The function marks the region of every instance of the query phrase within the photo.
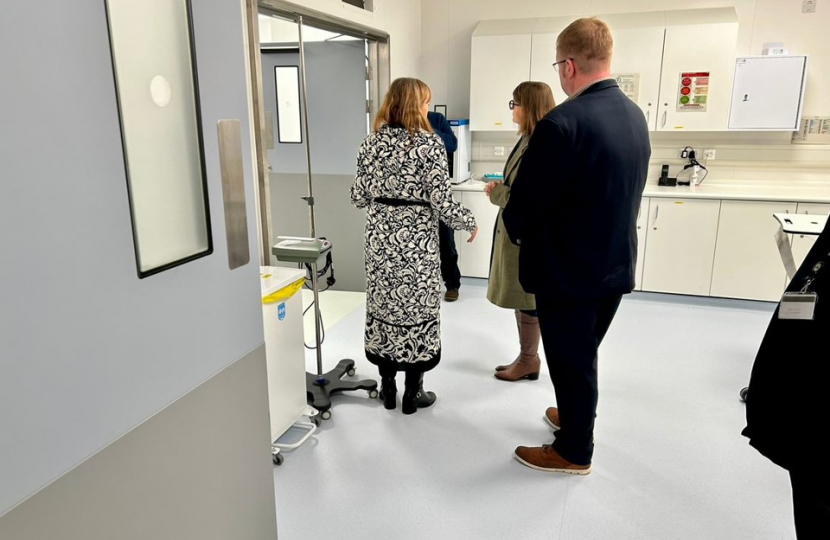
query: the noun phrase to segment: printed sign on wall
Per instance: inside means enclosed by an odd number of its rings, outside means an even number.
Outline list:
[[[680,74],[677,101],[677,112],[706,112],[708,104],[710,72],[687,72]]]
[[[638,102],[639,96],[639,84],[640,74],[636,73],[625,73],[623,74],[612,74],[612,76],[618,84],[622,92],[634,102]]]

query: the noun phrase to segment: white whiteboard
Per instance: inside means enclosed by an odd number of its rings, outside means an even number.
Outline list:
[[[798,130],[804,87],[806,80],[806,56],[765,56],[736,58],[736,63],[729,122],[729,129],[749,130],[792,131]]]

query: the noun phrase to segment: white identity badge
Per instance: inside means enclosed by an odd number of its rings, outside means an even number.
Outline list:
[[[815,309],[818,298],[817,294],[812,292],[785,292],[782,297],[779,306],[778,318],[788,320],[814,320]]]

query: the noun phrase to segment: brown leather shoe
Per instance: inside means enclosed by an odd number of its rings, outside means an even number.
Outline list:
[[[453,302],[457,300],[459,296],[459,292],[458,289],[449,289],[445,292],[444,299],[445,301],[449,302]]]
[[[544,418],[548,425],[555,431],[559,430],[561,425],[560,423],[559,416],[558,408],[554,407],[548,407],[545,412]]]
[[[575,475],[588,475],[591,471],[591,465],[578,465],[570,462],[561,457],[551,445],[544,445],[540,447],[530,447],[520,446],[516,448],[515,455],[519,462],[531,468],[542,471],[551,472],[558,472]]]

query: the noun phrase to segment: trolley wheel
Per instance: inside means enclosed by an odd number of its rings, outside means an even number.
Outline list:
[[[379,395],[379,394],[378,390],[374,389],[372,389],[368,391],[368,393],[369,397],[373,399],[377,398]]]
[[[746,401],[746,399],[748,391],[748,387],[744,387],[740,392],[740,397],[742,401]]]
[[[355,368],[353,367],[349,369],[348,369],[346,373],[349,376],[354,376],[356,372]]]
[[[327,420],[331,418],[332,414],[330,410],[327,410],[320,413],[320,416],[322,420]]]
[[[315,416],[311,416],[310,419],[311,423],[318,427],[320,426],[321,422],[319,415],[313,415]]]
[[[284,462],[284,458],[281,454],[277,453],[273,454],[272,455],[272,460],[275,465],[279,466]]]

